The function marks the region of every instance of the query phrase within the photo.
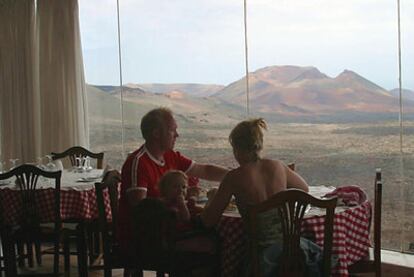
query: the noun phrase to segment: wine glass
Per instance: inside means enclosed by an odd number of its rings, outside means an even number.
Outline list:
[[[53,161],[52,156],[53,155],[46,155],[47,160],[48,158],[48,162],[46,166],[46,167],[48,171],[55,171],[56,169],[56,167]]]
[[[10,170],[11,170],[17,167],[17,161],[18,163],[19,159],[10,159],[9,162],[10,160],[11,164]]]
[[[91,165],[91,161],[90,157],[86,156],[84,158],[84,167],[83,167],[86,172],[88,172],[92,170],[93,169]]]
[[[79,173],[83,172],[83,158],[81,156],[77,156],[76,158],[75,156],[75,172],[81,172]]]

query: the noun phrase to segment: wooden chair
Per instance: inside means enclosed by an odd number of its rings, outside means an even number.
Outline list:
[[[253,265],[253,276],[259,277],[263,275],[259,262],[259,243],[260,239],[258,235],[260,231],[260,223],[259,219],[261,214],[274,210],[275,216],[279,216],[283,235],[282,253],[277,261],[278,267],[278,276],[305,276],[306,270],[303,251],[300,247],[300,237],[301,227],[306,208],[309,205],[326,209],[326,215],[324,229],[323,268],[323,276],[330,276],[331,272],[331,260],[334,211],[336,207],[337,197],[325,200],[318,199],[301,190],[293,189],[280,192],[263,202],[250,208],[249,213],[248,225],[251,254]]]
[[[52,152],[51,154],[53,160],[62,159],[68,157],[69,157],[72,166],[76,166],[77,164],[76,158],[81,157],[89,157],[93,158],[97,160],[97,166],[98,170],[103,168],[103,163],[104,153],[102,152],[98,153],[94,153],[80,146],[75,146],[68,149],[63,152],[59,153]]]
[[[4,243],[3,236],[4,238],[6,228],[4,224],[3,213],[2,207],[3,209],[3,207],[0,203],[0,276],[2,277],[4,272],[6,271],[5,265],[6,263],[4,252],[3,241]],[[24,254],[22,253],[18,253],[18,257],[20,258],[24,256]]]
[[[112,269],[123,268],[124,270],[124,276],[129,276],[131,272],[130,269],[130,265],[122,259],[119,247],[116,241],[116,232],[118,208],[118,184],[120,180],[119,172],[114,170],[107,173],[103,181],[99,183],[95,183],[95,188],[96,192],[99,217],[99,228],[102,234],[103,244],[104,276],[108,277],[112,276]],[[107,222],[108,215],[105,208],[104,197],[104,192],[108,192],[111,210],[112,222]],[[136,271],[134,275],[137,276],[143,276],[142,271]]]
[[[1,277],[3,276],[3,272],[5,272],[5,268],[3,264],[4,262],[4,260],[3,253],[0,257],[0,275]]]
[[[176,232],[176,213],[167,208],[163,202],[157,199],[147,198],[140,201],[135,207],[132,214],[134,229],[134,249],[136,249],[136,258],[137,264],[141,269],[146,270],[156,271],[158,276],[162,276],[167,273],[171,276],[191,276],[192,270],[201,268],[213,270],[214,276],[219,275],[219,259],[217,255],[206,253],[183,251],[176,248],[176,244],[178,240],[182,239],[182,236]]]
[[[374,212],[374,240],[373,255],[370,251],[367,257],[349,266],[348,270],[350,274],[369,273],[375,273],[375,276],[380,277],[381,275],[381,221],[382,199],[382,178],[381,169],[377,169],[375,179]]]
[[[76,158],[90,157],[96,160],[97,169],[103,169],[104,152],[96,153],[92,152],[80,146],[74,146],[69,148],[63,152],[59,153],[52,152],[51,155],[53,160],[62,159],[68,157],[72,166],[78,166]],[[64,255],[65,272],[70,272],[70,265],[69,267],[70,260],[70,255],[77,255],[79,260],[79,255],[78,251],[72,253],[69,248],[70,241],[78,241],[77,235],[79,235],[75,228],[71,228],[66,224],[65,235],[63,239],[64,249],[63,255]],[[99,235],[96,231],[93,224],[85,224],[87,232],[88,241],[88,246],[89,260],[91,265],[95,258],[99,256],[100,249],[99,248]],[[38,263],[41,263],[41,258],[39,254],[37,254]],[[64,223],[78,223],[76,220],[74,221],[65,221]],[[41,253],[50,253],[52,252],[47,250]],[[35,253],[39,253],[38,249]],[[37,245],[37,250],[39,247]]]
[[[4,254],[5,258],[6,276],[17,276],[16,262],[15,245],[21,242],[29,246],[38,242],[52,242],[54,246],[54,253],[53,274],[57,276],[59,269],[59,240],[61,233],[60,196],[60,189],[61,171],[50,172],[44,171],[32,165],[24,164],[10,171],[0,175],[0,181],[14,177],[20,189],[20,198],[22,205],[21,213],[18,219],[18,224],[14,226],[5,225],[2,229],[2,238]],[[54,180],[54,220],[53,229],[45,231],[40,224],[42,220],[38,210],[37,189],[37,183],[40,176]]]

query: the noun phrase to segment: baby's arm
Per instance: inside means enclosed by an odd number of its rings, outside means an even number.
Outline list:
[[[190,213],[185,202],[185,199],[183,195],[179,195],[177,198],[177,199],[178,219],[182,221],[189,221],[190,219]]]
[[[196,205],[196,198],[194,197],[192,197],[187,200],[187,206],[190,213],[191,218],[192,218],[200,214],[203,210],[203,208]]]

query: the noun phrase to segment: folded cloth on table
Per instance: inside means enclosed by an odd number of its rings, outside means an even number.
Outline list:
[[[328,198],[330,197],[337,196],[338,198],[338,205],[345,204],[343,205],[351,206],[355,206],[361,204],[365,201],[367,200],[367,196],[365,192],[358,186],[351,185],[349,186],[344,186],[336,188],[335,190],[325,195],[324,198]]]

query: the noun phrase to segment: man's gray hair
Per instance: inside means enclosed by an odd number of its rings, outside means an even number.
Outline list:
[[[157,108],[150,111],[146,114],[144,116],[141,120],[141,127],[140,125],[142,135],[143,137],[146,141],[151,139],[153,130],[154,130],[160,127],[163,128],[165,125],[165,123],[168,118],[173,116],[173,115],[172,111],[168,108],[164,107],[159,107],[161,108]]]

